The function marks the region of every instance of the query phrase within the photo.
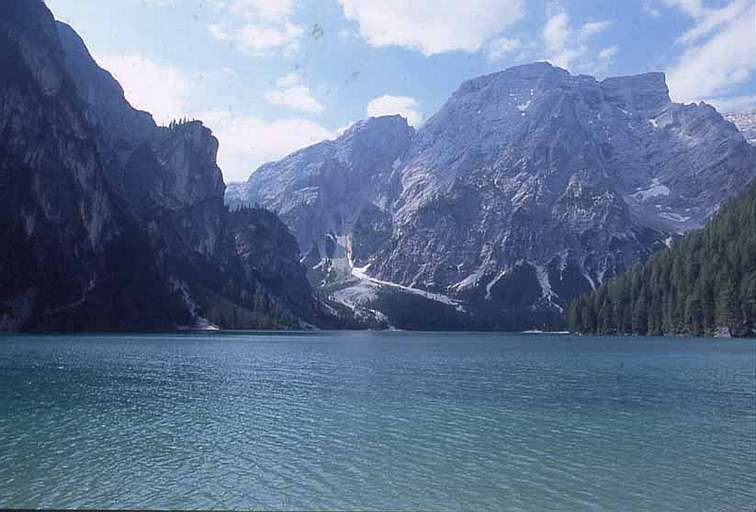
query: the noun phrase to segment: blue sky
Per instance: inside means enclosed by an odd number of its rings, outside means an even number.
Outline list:
[[[434,113],[463,80],[526,62],[545,59],[574,73],[587,73],[599,78],[652,71],[666,71],[672,100],[686,102],[706,100],[724,111],[756,109],[756,17],[754,0],[380,0],[45,0],[57,18],[71,24],[84,39],[96,60],[120,80],[131,103],[152,113],[160,124],[179,117],[201,118],[220,140],[219,162],[227,182],[245,179],[257,166],[306,145],[338,135],[348,124],[371,115],[401,113],[417,126]]]

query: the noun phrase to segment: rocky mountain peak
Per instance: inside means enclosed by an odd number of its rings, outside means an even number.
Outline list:
[[[322,142],[295,152],[280,161],[263,165],[251,175],[246,184],[230,184],[225,200],[232,206],[261,204],[277,212],[292,230],[302,248],[308,252],[315,246],[321,254],[327,254],[326,241],[350,232],[366,207],[383,209],[388,201],[387,183],[391,182],[391,175],[400,164],[400,159],[407,151],[415,135],[415,130],[399,114],[369,118],[355,123],[336,139]]]
[[[543,62],[518,66],[466,81],[415,134],[396,137],[397,143],[371,146],[369,150],[351,151],[354,140],[376,120],[360,122],[340,138],[304,150],[257,170],[246,185],[246,196],[279,213],[305,248],[320,244],[316,253],[341,262],[325,264],[365,283],[418,293],[447,305],[462,301],[475,311],[502,312],[558,311],[573,295],[597,286],[608,277],[642,260],[679,234],[702,225],[722,202],[737,192],[741,184],[756,175],[753,151],[736,129],[707,104],[682,105],[671,102],[663,72],[601,79],[571,73]],[[321,241],[327,238],[339,248],[329,251]],[[355,293],[340,292],[335,295],[354,298]]]
[[[635,110],[646,110],[657,109],[671,102],[668,92],[664,73],[652,72],[629,76],[614,77],[599,81],[588,75],[573,75],[561,68],[554,66],[547,62],[537,62],[512,67],[502,71],[465,81],[451,97],[445,108],[461,103],[472,106],[479,106],[483,103],[507,101],[510,97],[526,101],[517,104],[523,112],[527,100],[550,94],[577,95],[588,101],[610,101]]]
[[[508,68],[504,70],[467,80],[452,94],[451,99],[462,97],[471,94],[475,94],[485,89],[493,89],[493,94],[497,91],[506,92],[518,85],[522,86],[526,85],[530,87],[546,87],[557,83],[570,74],[565,70],[554,66],[547,62],[535,62]]]
[[[375,117],[355,123],[338,138],[334,142],[337,157],[344,161],[351,161],[356,171],[369,174],[373,174],[377,171],[386,169],[404,151],[415,134],[415,130],[407,123],[406,119],[398,115]],[[352,157],[362,154],[362,158],[356,159]],[[364,165],[358,165],[364,161]]]
[[[661,72],[649,72],[644,74],[608,78],[600,82],[601,89],[607,101],[612,101],[625,106],[625,108],[640,111],[658,110],[671,102],[666,81],[665,74]]]
[[[156,139],[154,146],[158,160],[162,165],[166,176],[167,190],[176,201],[186,206],[196,204],[209,199],[222,200],[225,190],[222,174],[216,163],[218,140],[213,136],[212,132],[199,121],[189,121],[161,130],[161,136]]]
[[[399,133],[404,132],[409,133],[413,132],[406,119],[400,115],[389,115],[373,117],[353,123],[342,135],[339,139],[348,140],[360,137],[374,137],[389,133],[395,132]]]

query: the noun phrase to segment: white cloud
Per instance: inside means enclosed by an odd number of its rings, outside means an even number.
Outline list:
[[[382,0],[339,0],[346,18],[358,23],[361,36],[371,45],[377,47],[398,46],[417,50],[428,56],[453,51],[475,52],[481,48],[485,42],[522,18],[525,12],[524,0]]]
[[[421,125],[424,120],[424,116],[418,109],[420,105],[413,97],[384,95],[370,101],[367,106],[366,112],[369,117],[375,117],[398,114],[405,118],[410,125],[417,127]]]
[[[163,65],[143,55],[137,54],[106,54],[94,56],[99,65],[110,72],[122,86],[129,102],[136,108],[150,112],[158,123],[167,125],[171,120],[187,115],[187,97],[189,89],[189,81],[183,72],[176,68]]]
[[[306,112],[315,113],[322,113],[325,109],[324,105],[322,104],[311,95],[309,87],[302,83],[302,76],[298,73],[294,72],[283,76],[277,80],[277,84],[278,88],[270,91],[265,96],[267,101],[274,104]]]
[[[548,4],[547,9],[547,20],[541,32],[541,36],[546,57],[552,64],[567,69],[574,67],[578,70],[590,72],[597,72],[606,68],[617,51],[616,47],[605,48],[597,53],[599,62],[583,58],[595,52],[589,52],[589,44],[591,38],[605,31],[613,23],[608,20],[598,20],[588,22],[577,28],[571,28],[569,14],[566,9],[556,4]]]
[[[354,122],[350,122],[340,126],[335,130],[334,131],[335,136],[339,136],[343,135],[346,131],[354,125]]]
[[[131,1],[142,3],[142,4],[153,5],[160,7],[172,7],[176,5],[176,0],[133,0]]]
[[[657,18],[661,17],[661,11],[657,8],[652,5],[650,0],[643,0],[641,7],[643,12],[650,17]]]
[[[663,4],[670,7],[676,7],[680,9],[687,14],[692,17],[697,17],[701,14],[703,10],[703,6],[701,0],[662,0]]]
[[[289,22],[285,22],[282,27],[263,27],[251,24],[243,26],[237,33],[236,40],[246,48],[255,51],[265,51],[271,49],[283,49],[292,51],[298,49],[298,45],[297,41],[304,32],[304,28]]]
[[[752,7],[741,12],[739,16],[725,23],[707,40],[698,45],[687,48],[671,68],[667,70],[668,84],[673,100],[685,102],[703,100],[714,96],[728,95],[736,85],[749,81],[756,67],[756,31],[754,31],[754,15]]]
[[[721,98],[713,98],[707,101],[711,104],[721,113],[744,112],[756,112],[756,95],[745,95],[741,96],[737,96]]]
[[[550,15],[542,31],[542,37],[545,43],[546,49],[558,55],[564,52],[566,44],[571,32],[569,26],[569,18],[566,10],[558,10]],[[565,59],[556,56],[553,60],[564,61]]]
[[[580,30],[580,37],[586,38],[591,36],[602,32],[611,26],[612,22],[607,20],[600,21],[596,21],[588,22],[583,25]]]
[[[220,23],[213,23],[208,26],[208,30],[211,36],[218,40],[225,41],[233,41],[235,37],[233,33],[226,28],[226,26]]]
[[[299,41],[305,30],[301,26],[287,22],[279,26],[266,26],[249,23],[236,28],[231,28],[221,24],[210,24],[209,29],[210,34],[218,40],[234,42],[242,49],[254,54],[262,54],[278,50],[287,55],[295,54],[299,49]]]
[[[598,54],[600,59],[606,60],[610,59],[616,55],[619,49],[615,46],[611,46],[603,49]]]
[[[230,111],[210,111],[200,116],[206,126],[210,127],[219,141],[218,163],[223,172],[226,182],[246,180],[252,172],[263,163],[279,159],[296,150],[323,140],[333,138],[339,134],[307,119],[291,118],[268,121],[252,116],[236,116]]]
[[[229,13],[253,19],[258,18],[273,20],[285,20],[289,18],[293,15],[295,8],[295,2],[292,0],[215,0],[216,7],[228,11]]]
[[[326,109],[323,105],[311,96],[308,86],[300,85],[283,89],[270,91],[266,94],[266,98],[270,103],[291,108],[305,112],[316,113],[321,113]]]
[[[492,40],[488,45],[487,52],[488,60],[497,60],[514,51],[520,48],[523,45],[519,39],[512,39],[503,37]]]
[[[341,29],[337,34],[338,38],[343,41],[350,39],[351,33],[349,29]]]
[[[208,28],[211,35],[216,39],[235,43],[239,48],[253,54],[265,54],[278,51],[286,55],[295,54],[300,48],[299,42],[305,31],[301,25],[295,23],[291,20],[295,10],[295,3],[291,0],[215,0],[214,6],[224,14],[224,21],[211,24]]]
[[[687,44],[691,44],[704,37],[721,26],[729,23],[744,15],[748,15],[746,11],[753,3],[748,0],[735,0],[719,9],[710,9],[702,7],[700,4],[696,6],[683,7],[683,11],[696,20],[696,24],[677,39],[678,43]]]

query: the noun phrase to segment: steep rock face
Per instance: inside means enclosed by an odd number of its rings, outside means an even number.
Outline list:
[[[218,143],[209,130],[198,121],[171,124],[168,128],[156,126],[150,115],[132,108],[125,98],[121,87],[108,72],[98,67],[78,35],[68,25],[58,22],[57,26],[63,49],[65,65],[76,86],[78,95],[85,107],[85,116],[92,127],[100,152],[104,159],[106,175],[114,191],[126,200],[134,214],[147,222],[167,213],[185,210],[180,217],[201,217],[201,222],[181,222],[174,227],[191,240],[190,247],[202,253],[212,254],[219,239],[221,227],[219,213],[225,189],[221,172],[216,163]],[[205,229],[199,229],[205,237],[198,237],[197,224],[204,224]],[[207,225],[211,217],[213,226]]]
[[[319,305],[312,295],[310,285],[307,280],[305,267],[301,264],[299,247],[294,237],[278,217],[268,210],[240,208],[230,213],[227,225],[226,239],[232,246],[247,282],[257,284],[254,289],[264,291],[266,295],[263,299],[272,306],[262,309],[277,312],[273,317],[289,317],[293,323],[296,318],[306,319],[314,323],[329,323]],[[250,293],[248,285],[241,293]]]
[[[406,151],[415,132],[401,116],[385,116],[356,123],[335,141],[326,141],[294,153],[279,162],[266,164],[259,168],[241,188],[241,193],[230,192],[229,197],[233,206],[235,196],[238,202],[262,205],[277,212],[294,233],[301,247],[306,250],[315,245],[325,254],[326,234],[333,233],[337,236],[351,232],[360,215],[365,207],[386,209],[391,175],[398,157]]]
[[[360,265],[358,276],[435,294],[436,299],[460,301],[468,311],[484,311],[488,317],[506,312],[559,311],[572,296],[595,287],[610,276],[645,259],[678,235],[703,224],[723,202],[755,176],[754,152],[736,129],[707,104],[683,105],[671,102],[661,72],[598,81],[587,75],[574,76],[546,63],[533,63],[465,82],[438,112],[412,137],[402,154],[390,149],[380,162],[392,162],[390,170],[375,167],[370,181],[359,177],[374,199],[356,215],[354,222],[332,230],[350,265]],[[286,213],[303,204],[318,204],[319,215],[330,215],[343,205],[335,200],[317,203],[314,192],[324,185],[322,175],[310,171],[323,165],[325,149],[344,143],[343,138],[297,152],[252,174],[243,195],[279,213],[295,233],[310,233]],[[361,153],[353,153],[345,169],[360,167]]]
[[[297,327],[333,321],[314,296],[298,262],[298,248],[285,226],[263,210],[229,212],[222,201],[225,187],[216,159],[218,143],[209,130],[196,120],[159,128],[148,114],[132,109],[116,81],[92,60],[82,41],[68,25],[56,24],[41,0],[9,0],[0,14],[1,57],[4,73],[0,79],[0,125],[4,135],[0,148],[0,191],[3,213],[0,229],[7,243],[0,252],[0,329],[149,329],[216,324],[222,327]]]
[[[465,82],[419,133],[398,171],[402,191],[396,201],[393,246],[376,257],[372,270],[381,278],[433,290],[481,293],[481,283],[495,287],[491,280],[523,259],[538,267],[548,267],[557,257],[559,269],[577,266],[588,283],[597,283],[621,269],[642,260],[668,235],[700,226],[743,181],[754,175],[753,155],[740,134],[708,105],[676,105],[669,98],[662,74],[655,73],[597,81],[589,76],[575,76],[540,62]],[[545,299],[551,292],[542,278],[540,283]]]
[[[75,79],[80,98],[86,105],[87,118],[94,124],[101,151],[109,161],[108,176],[114,188],[127,200],[131,210],[147,228],[153,246],[159,254],[159,263],[194,315],[221,326],[271,328],[323,323],[332,326],[333,319],[324,314],[304,276],[304,269],[298,262],[298,247],[285,226],[267,212],[261,209],[227,212],[223,202],[225,187],[221,172],[216,163],[218,140],[198,121],[173,123],[168,127],[158,127],[148,114],[133,109],[125,99],[120,85],[94,62],[80,38],[69,26],[57,24],[66,55],[66,65]]]
[[[140,209],[153,207],[172,208],[194,204],[206,199],[222,197],[225,189],[221,172],[216,163],[217,141],[200,122],[173,124],[169,128],[157,126],[150,114],[134,109],[126,100],[121,86],[107,71],[100,68],[90,55],[83,41],[70,26],[57,21],[57,28],[63,50],[64,62],[84,105],[84,113],[97,138],[106,163],[106,172],[115,189],[130,197]],[[142,190],[142,194],[133,194],[136,187]]]
[[[0,147],[0,195],[2,248],[0,252],[0,329],[17,329],[33,327],[51,329],[88,328],[163,327],[172,321],[187,321],[189,316],[177,296],[162,285],[163,277],[150,259],[150,251],[139,243],[146,239],[110,191],[90,127],[81,112],[72,81],[62,65],[62,54],[52,17],[41,2],[8,1],[4,4],[0,22],[0,98],[0,125],[3,135]],[[89,307],[94,300],[99,300],[99,308]]]

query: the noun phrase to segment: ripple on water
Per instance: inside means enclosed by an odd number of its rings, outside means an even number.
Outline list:
[[[551,338],[495,335],[363,334],[357,336],[335,335],[60,337],[0,337],[0,507],[353,509],[636,510],[746,509],[756,503],[755,374],[756,344],[751,341],[715,343],[698,341]]]

